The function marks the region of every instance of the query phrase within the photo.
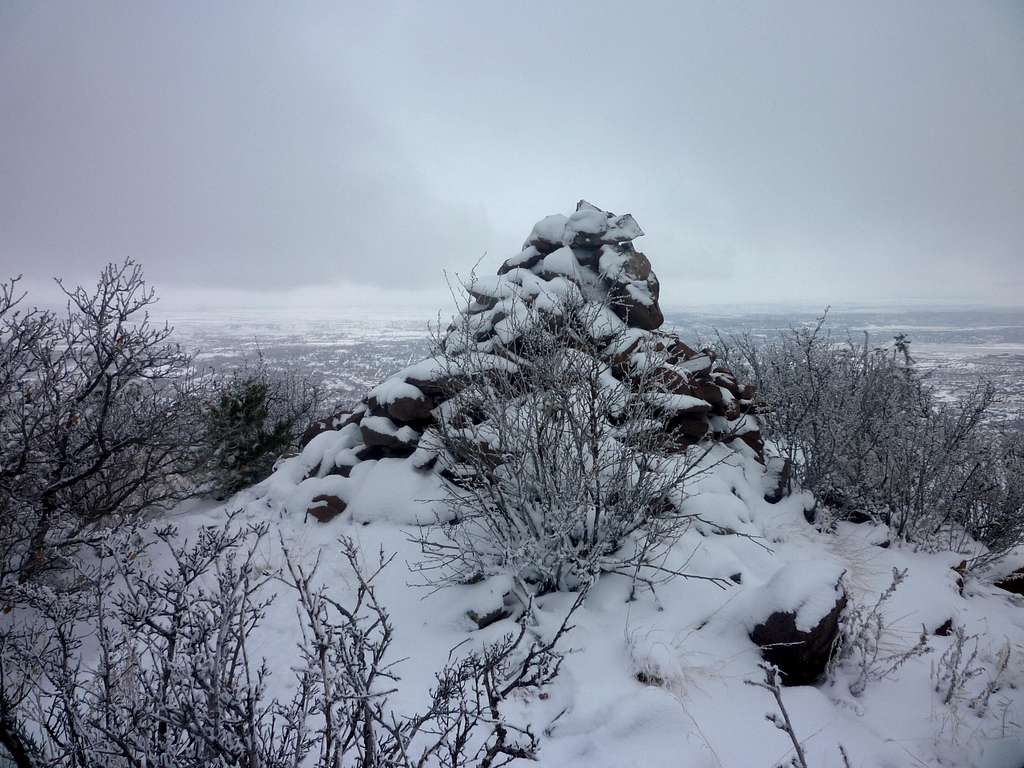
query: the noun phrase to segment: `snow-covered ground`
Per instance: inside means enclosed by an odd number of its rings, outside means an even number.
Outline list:
[[[752,624],[773,610],[792,610],[813,620],[835,602],[831,581],[839,572],[852,603],[871,606],[892,581],[893,568],[907,569],[907,577],[884,607],[881,656],[912,648],[924,630],[929,650],[880,680],[869,679],[862,696],[849,691],[859,669],[854,655],[818,685],[783,688],[783,699],[811,768],[842,766],[841,744],[854,768],[921,766],[974,766],[1020,768],[1024,757],[1024,600],[971,577],[960,592],[956,553],[919,551],[892,543],[882,526],[842,524],[825,534],[804,519],[808,499],[800,494],[769,505],[763,468],[749,457],[719,445],[707,459],[715,468],[690,484],[687,510],[701,517],[675,546],[669,562],[694,574],[726,578],[728,587],[678,577],[630,602],[630,580],[618,575],[603,575],[573,619],[574,628],[565,639],[566,660],[558,679],[539,695],[513,701],[504,714],[541,734],[541,766],[770,768],[793,757],[789,738],[764,718],[777,707],[767,691],[744,682],[760,679],[758,647],[748,637]],[[436,672],[451,658],[515,629],[509,618],[479,630],[466,612],[486,613],[500,604],[508,583],[499,576],[473,585],[434,589],[422,586],[414,565],[423,557],[413,540],[419,523],[432,520],[444,492],[436,475],[412,470],[410,462],[394,459],[362,462],[349,478],[303,479],[338,433],[327,433],[315,439],[304,454],[285,460],[271,478],[222,505],[181,508],[173,516],[184,535],[205,524],[221,524],[228,509],[242,508],[241,518],[271,523],[263,554],[267,567],[281,566],[281,541],[305,563],[321,555],[319,577],[343,603],[353,582],[337,545],[338,536],[354,537],[369,564],[380,550],[397,555],[378,580],[379,595],[390,609],[396,632],[391,654],[401,680],[393,702],[400,713],[422,707]],[[293,598],[282,591],[253,642],[272,665],[271,693],[287,697],[298,634]],[[933,633],[949,619],[969,635],[968,652],[977,649],[963,686],[945,703],[942,660],[956,638]],[[322,525],[303,515],[310,498],[343,483],[348,510]],[[558,625],[574,598],[571,594],[550,594],[539,600],[537,632]],[[1001,653],[1011,655],[983,707],[977,698],[994,679]]]
[[[778,710],[769,692],[745,682],[761,680],[759,647],[748,637],[753,624],[775,609],[818,617],[834,603],[833,576],[839,572],[851,605],[871,607],[892,582],[894,568],[907,574],[883,609],[877,668],[883,670],[924,636],[928,653],[911,656],[856,695],[860,656],[853,651],[816,685],[783,688],[783,700],[811,768],[844,765],[840,745],[854,768],[936,766],[1022,768],[1024,755],[1024,599],[992,586],[992,579],[1024,562],[1008,559],[994,573],[959,581],[960,553],[925,551],[891,541],[884,526],[842,523],[825,532],[804,519],[808,500],[798,495],[769,505],[763,468],[751,458],[719,445],[708,460],[717,462],[712,471],[690,484],[687,511],[701,517],[675,546],[670,560],[690,573],[724,579],[726,585],[677,578],[630,601],[630,580],[605,574],[590,592],[565,642],[566,660],[557,680],[538,696],[514,700],[504,713],[541,735],[541,766],[770,768],[793,757],[791,740],[764,717]],[[349,477],[306,478],[337,432],[316,438],[303,454],[284,461],[270,479],[224,504],[182,507],[173,514],[184,535],[205,524],[220,524],[230,509],[242,508],[242,518],[271,523],[263,554],[267,567],[281,567],[282,543],[305,563],[321,555],[320,578],[342,602],[354,584],[336,539],[353,537],[369,563],[379,551],[396,555],[378,580],[379,595],[389,608],[397,631],[391,653],[402,681],[392,703],[400,713],[422,707],[437,671],[454,657],[516,629],[510,618],[479,630],[467,613],[483,615],[500,606],[508,581],[498,577],[477,584],[437,589],[421,585],[418,526],[443,513],[440,479],[396,458],[361,462]],[[182,343],[202,349],[204,362],[221,365],[259,351],[269,362],[296,365],[329,386],[339,401],[352,401],[388,374],[423,356],[433,315],[411,312],[404,316],[342,311],[191,313],[169,316]],[[832,312],[833,326],[855,335],[866,329],[880,345],[900,331],[909,333],[916,358],[950,397],[974,385],[981,375],[994,378],[1006,397],[1006,416],[1024,405],[1024,312],[944,310]],[[668,312],[666,321],[689,340],[748,330],[767,338],[778,329],[813,321],[813,312]],[[298,632],[292,597],[281,593],[255,640],[274,668],[271,694],[289,696]],[[570,594],[550,594],[538,600],[538,634],[558,625],[574,599]],[[345,512],[325,525],[304,514],[315,495],[337,493],[348,503]],[[961,658],[953,659],[957,627],[967,638]],[[965,679],[950,692],[950,660]],[[935,634],[950,621],[953,634]]]

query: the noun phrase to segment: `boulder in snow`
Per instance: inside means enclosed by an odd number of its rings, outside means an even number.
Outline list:
[[[563,238],[568,220],[564,215],[557,214],[546,217],[535,224],[524,246],[524,251],[533,246],[540,254],[546,254],[556,250],[563,245]]]
[[[544,257],[545,253],[535,246],[529,245],[519,254],[508,259],[499,267],[498,274],[503,275],[516,268],[531,269],[539,263]],[[556,250],[559,246],[551,242],[552,250]]]
[[[679,417],[672,419],[669,425],[669,431],[676,435],[693,440],[698,440],[706,435],[709,429],[707,420],[703,414],[695,413],[682,413]]]
[[[1003,578],[994,582],[994,586],[1009,592],[1016,594],[1024,595],[1024,567],[1012,572]]]
[[[313,503],[307,510],[307,514],[315,518],[321,523],[326,523],[344,512],[347,506],[345,501],[334,495],[318,495],[312,498]]]
[[[658,283],[649,279],[646,283],[631,282],[624,284],[618,284],[612,287],[609,292],[610,303],[613,310],[629,326],[646,330],[655,330],[663,324],[664,317],[657,301],[657,290],[651,290],[652,285],[656,287]]]
[[[770,460],[767,466],[766,479],[771,485],[764,495],[764,500],[773,505],[791,494],[793,483],[793,466],[790,459],[780,457]]]
[[[418,432],[407,426],[398,426],[390,418],[379,416],[367,416],[362,419],[360,425],[363,441],[367,447],[379,447],[387,449],[413,449],[419,436]]]
[[[431,411],[436,404],[416,387],[406,382],[402,382],[402,390],[391,393],[386,402],[386,413],[392,419],[399,422],[412,422],[428,420],[432,418]]]
[[[575,248],[596,248],[600,246],[609,227],[609,214],[581,199],[577,205],[577,210],[568,219],[565,225],[563,237],[563,242]]]
[[[581,200],[573,214],[548,216],[535,224],[521,252],[507,259],[495,276],[474,275],[464,286],[472,299],[450,326],[439,351],[393,375],[371,390],[352,414],[339,413],[310,427],[302,438],[306,476],[348,475],[359,462],[406,457],[419,472],[439,472],[436,450],[416,451],[422,434],[442,411],[455,423],[472,420],[454,396],[467,384],[469,371],[480,376],[478,365],[491,361],[484,376],[506,377],[531,352],[522,344],[525,330],[541,325],[555,332],[567,322],[563,302],[582,302],[596,310],[584,329],[591,340],[607,346],[598,353],[611,378],[628,386],[622,401],[651,394],[661,398],[656,407],[669,419],[667,447],[679,452],[706,438],[729,442],[738,434],[760,457],[761,446],[751,389],[740,385],[731,371],[717,364],[712,352],[693,350],[671,333],[656,332],[665,319],[658,304],[660,285],[647,257],[633,247],[632,241],[644,234],[631,214],[616,215]],[[342,428],[349,423],[354,434],[328,456],[307,443],[323,432]],[[471,367],[460,364],[468,351],[481,353]],[[653,378],[640,372],[657,369]]]
[[[789,562],[760,591],[761,604],[755,612],[754,625],[750,631],[750,639],[760,647],[763,658],[780,669],[784,685],[806,685],[815,683],[824,672],[840,634],[840,618],[848,600],[841,583],[843,568],[829,561]]]

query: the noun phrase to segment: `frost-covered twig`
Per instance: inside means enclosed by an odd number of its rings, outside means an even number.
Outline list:
[[[765,718],[777,728],[787,734],[793,746],[795,755],[792,761],[793,768],[809,768],[802,746],[796,734],[789,715],[782,698],[778,667],[766,662],[761,662],[759,666],[763,672],[763,680],[759,681],[751,680],[744,680],[746,684],[762,688],[770,692],[775,700],[778,712],[766,714]]]
[[[1012,647],[1008,641],[997,648],[981,649],[979,635],[969,635],[963,627],[955,626],[951,635],[949,647],[932,666],[931,674],[935,691],[940,697],[945,711],[943,719],[951,725],[951,737],[956,742],[967,709],[977,720],[977,728],[981,728],[988,713],[991,699],[1005,685],[1013,685],[1012,681],[1006,681],[1005,675],[1010,665]],[[1002,700],[1003,712],[1000,728],[1005,734],[1006,726],[1006,710],[1010,703]],[[983,676],[988,678],[979,685],[974,685],[971,681]]]
[[[341,554],[351,573],[348,595],[337,595],[318,580],[318,561],[305,565],[284,546],[285,572],[268,571],[257,562],[267,525],[241,526],[233,514],[223,526],[201,529],[192,542],[180,542],[173,528],[160,529],[155,538],[171,557],[170,567],[158,571],[147,566],[146,549],[127,536],[113,537],[100,553],[97,568],[80,572],[88,587],[62,593],[31,583],[19,586],[19,603],[36,617],[0,631],[0,740],[20,768],[57,764],[82,768],[238,766],[242,768],[336,768],[353,764],[394,768],[498,766],[535,756],[539,742],[529,727],[508,715],[506,702],[549,685],[561,669],[563,642],[586,595],[581,591],[554,629],[544,631],[531,601],[514,632],[460,658],[454,657],[439,671],[426,708],[417,714],[398,713],[390,700],[397,687],[400,660],[389,657],[394,631],[387,609],[376,593],[375,580],[392,559],[381,551],[369,568],[353,540],[341,539]],[[292,698],[281,701],[268,693],[269,666],[255,655],[252,638],[264,619],[272,591],[265,588],[272,577],[288,586],[276,599],[295,597],[300,630]]]
[[[884,651],[883,637],[886,630],[884,611],[885,606],[905,579],[908,571],[893,568],[891,583],[879,596],[874,604],[869,607],[856,603],[851,603],[844,621],[840,645],[832,661],[833,666],[846,658],[854,658],[858,669],[857,678],[848,686],[852,695],[861,696],[869,681],[885,679],[911,659],[930,652],[927,633],[924,628],[913,646],[891,652]]]
[[[942,655],[933,669],[932,674],[935,684],[935,689],[942,697],[942,702],[947,705],[962,691],[969,680],[983,672],[981,665],[976,663],[978,656],[978,639],[976,635],[968,635],[962,626],[956,626],[953,631],[953,640],[951,645]],[[969,647],[972,640],[974,647]]]
[[[994,667],[987,683],[982,689],[969,703],[969,707],[974,710],[979,717],[984,716],[988,708],[990,698],[999,688],[1002,683],[1001,678],[1008,668],[1012,652],[1009,640],[997,651],[994,663]]]

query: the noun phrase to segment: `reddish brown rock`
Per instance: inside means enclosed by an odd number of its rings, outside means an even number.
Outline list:
[[[418,422],[432,419],[431,411],[435,404],[423,394],[419,397],[399,397],[387,405],[387,415],[398,422]]]
[[[791,459],[772,459],[768,466],[768,476],[774,479],[773,487],[764,495],[764,500],[772,504],[777,503],[791,494],[794,480],[794,469]]]
[[[498,298],[474,291],[471,287],[467,290],[478,306],[478,311],[484,311],[493,308],[498,302]]]
[[[664,316],[657,302],[657,298],[652,295],[652,301],[648,303],[635,299],[624,286],[619,285],[612,288],[609,292],[611,310],[629,326],[646,330],[655,330],[663,324]]]
[[[413,376],[405,376],[405,381],[423,392],[426,397],[439,401],[451,396],[464,387],[466,382],[465,378],[453,375],[438,374],[435,378],[430,379]]]
[[[723,405],[724,399],[721,388],[716,383],[706,381],[694,384],[693,389],[696,396],[710,403],[717,413],[718,407]]]
[[[379,447],[387,449],[407,449],[414,446],[420,434],[407,427],[403,429],[390,420],[384,417],[366,417],[359,423],[363,441],[367,447]]]
[[[709,427],[706,418],[702,415],[684,415],[680,417],[672,419],[669,425],[669,430],[691,439],[698,439],[707,434]]]
[[[563,246],[563,235],[568,219],[564,215],[557,214],[546,217],[536,224],[527,239],[524,249],[531,247],[535,248],[543,257]]]
[[[390,418],[386,406],[378,401],[375,397],[369,396],[364,402],[366,406],[366,412],[370,415]]]
[[[631,365],[632,355],[638,350],[641,343],[641,339],[637,338],[630,343],[625,349],[610,356],[609,361],[610,365],[625,369]]]
[[[683,360],[687,360],[696,357],[699,353],[690,347],[681,340],[676,338],[669,344],[668,349],[671,355]]]
[[[740,401],[731,396],[722,406],[721,413],[727,420],[732,421],[739,417],[742,412]]]
[[[635,384],[646,387],[651,390],[674,394],[700,396],[693,391],[686,377],[671,369],[662,367],[636,378]]]
[[[313,505],[307,509],[307,514],[312,516],[321,523],[326,523],[333,519],[344,512],[347,506],[343,500],[334,495],[319,495],[312,498]]]
[[[675,366],[695,377],[702,377],[710,372],[711,367],[713,363],[712,359],[706,354],[699,353],[681,362]]]
[[[755,453],[759,461],[763,463],[764,459],[764,444],[763,439],[759,431],[749,431],[736,436],[736,438],[742,441],[750,447]]]
[[[641,280],[646,281],[650,276],[652,272],[651,263],[643,253],[638,251],[631,251],[626,254],[627,258],[623,266],[623,272],[628,279],[633,280]]]
[[[796,614],[791,612],[774,612],[762,623],[757,625],[750,634],[750,639],[760,647],[763,658],[780,669],[783,685],[809,685],[818,681],[825,671],[840,631],[840,618],[848,600],[843,592],[831,610],[809,631],[802,631],[796,625]]]
[[[602,238],[602,242],[608,244],[627,245],[634,239],[645,234],[632,215],[627,213],[617,217],[608,213],[609,219],[608,229]]]
[[[334,464],[324,475],[329,475],[345,477],[349,477],[354,464],[348,463],[341,464]]]
[[[303,448],[315,437],[324,432],[333,430],[334,428],[329,420],[321,420],[313,423],[308,426],[299,439],[298,443],[299,449]]]
[[[719,370],[712,373],[711,375],[714,382],[728,391],[736,398],[740,399],[743,393],[741,388],[733,375]]]
[[[1024,567],[1011,573],[1007,576],[999,580],[994,582],[994,586],[1009,592],[1016,594],[1024,595]]]
[[[368,446],[364,445],[356,450],[356,457],[358,461],[375,461],[386,457],[386,451],[380,446]]]
[[[717,364],[713,350],[695,350],[673,334],[658,330],[665,320],[658,303],[661,288],[647,255],[633,247],[632,240],[644,233],[630,214],[616,216],[581,200],[573,216],[549,216],[535,225],[521,253],[506,260],[498,270],[504,280],[480,282],[469,290],[473,301],[463,311],[472,316],[463,329],[490,353],[518,363],[527,352],[517,338],[498,343],[493,328],[504,319],[497,297],[510,297],[537,308],[543,321],[554,328],[567,321],[552,304],[536,301],[545,292],[543,280],[555,278],[544,272],[544,258],[561,247],[571,247],[578,271],[556,277],[561,283],[553,293],[560,295],[566,280],[577,283],[588,301],[604,301],[634,332],[622,351],[607,350],[601,355],[616,379],[628,384],[633,394],[656,393],[697,397],[703,404],[681,410],[663,407],[670,424],[661,434],[670,450],[680,450],[709,438],[727,441],[742,439],[760,458],[764,445],[753,421],[747,423],[744,435],[733,435],[731,428],[743,412],[756,412],[753,386],[741,384],[732,370]],[[442,365],[412,365],[401,378],[414,388],[392,402],[382,403],[369,396],[353,415],[340,414],[313,424],[302,437],[302,445],[324,431],[358,423],[364,444],[353,447],[352,462],[410,456],[416,451],[421,432],[431,426],[434,410],[464,387],[465,379],[445,372]],[[651,375],[644,374],[633,358],[641,352],[665,364]],[[424,449],[411,461],[422,471],[436,471],[436,454]],[[615,322],[593,327],[591,334],[607,343]],[[478,416],[465,409],[455,408],[450,418],[472,424]],[[352,464],[317,468],[317,473],[348,474]],[[449,324],[449,333],[459,333],[460,323]],[[458,369],[458,361],[453,359],[451,371]],[[495,377],[507,377],[505,372],[494,372]]]
[[[499,267],[498,272],[499,275],[505,274],[513,269],[520,268],[531,269],[537,265],[543,259],[547,252],[551,252],[561,246],[553,243],[545,243],[545,248],[550,247],[551,251],[542,251],[536,247],[526,250],[517,256],[508,259]]]

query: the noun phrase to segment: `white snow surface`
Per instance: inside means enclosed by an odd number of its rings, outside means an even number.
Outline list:
[[[615,249],[605,246],[601,248],[598,265],[600,273],[616,281],[623,272],[625,264],[628,260],[627,255]]]
[[[839,562],[821,559],[798,562],[789,562],[779,569],[757,596],[756,606],[752,609],[748,621],[748,627],[752,629],[775,612],[794,613],[797,630],[805,632],[811,631],[835,606],[841,594],[840,580],[845,570]]]
[[[418,388],[404,381],[401,375],[390,377],[369,392],[369,397],[373,397],[380,405],[389,405],[400,399],[405,398],[420,400],[424,398],[422,391]]]
[[[580,270],[580,266],[575,256],[570,248],[564,246],[545,256],[543,263],[544,271],[550,273],[557,275],[566,275],[574,278]]]
[[[535,224],[528,238],[528,242],[540,240],[552,243],[561,243],[566,226],[568,220],[566,216],[559,214],[554,214],[546,217]]]
[[[602,576],[575,617],[561,674],[542,695],[516,699],[503,712],[510,721],[529,725],[541,738],[538,766],[553,768],[771,768],[793,756],[789,738],[764,719],[776,706],[767,691],[743,683],[759,677],[760,651],[748,637],[750,627],[773,610],[795,610],[800,625],[812,625],[834,605],[839,574],[852,601],[871,604],[889,583],[893,567],[908,569],[908,576],[886,608],[885,645],[889,651],[911,646],[923,625],[930,633],[949,618],[978,638],[979,658],[990,663],[949,707],[936,692],[931,672],[953,638],[930,636],[931,654],[911,660],[887,679],[870,683],[859,698],[848,692],[857,670],[843,665],[819,685],[785,688],[782,697],[812,768],[842,767],[838,746],[843,745],[854,768],[946,767],[1019,768],[1024,761],[1024,669],[1024,600],[971,578],[960,595],[952,569],[963,557],[953,552],[926,553],[892,543],[884,526],[839,524],[832,533],[821,533],[804,519],[805,493],[771,505],[762,499],[768,483],[762,467],[747,455],[716,444],[703,461],[707,470],[685,488],[683,510],[697,521],[670,552],[664,567],[732,581],[724,588],[706,580],[676,578],[630,600],[630,579],[619,575]],[[438,475],[414,469],[412,461],[392,459],[360,462],[350,477],[303,478],[325,456],[345,449],[353,434],[344,430],[317,436],[300,455],[282,461],[271,478],[220,506],[184,507],[173,518],[184,535],[223,520],[227,510],[241,508],[242,520],[268,520],[272,527],[263,555],[268,568],[282,564],[279,538],[297,556],[310,560],[321,555],[320,577],[343,603],[353,587],[335,541],[342,535],[355,538],[370,565],[380,550],[396,556],[378,579],[379,595],[390,609],[396,636],[390,655],[401,678],[391,704],[401,713],[423,706],[436,673],[449,659],[516,629],[509,619],[479,631],[467,615],[469,609],[481,614],[499,606],[508,587],[507,576],[439,590],[419,585],[423,576],[413,571],[422,554],[411,538],[418,526],[444,516],[443,491]],[[295,684],[289,667],[299,635],[291,596],[281,590],[251,645],[272,665],[269,693],[286,699]],[[984,715],[970,708],[969,700],[989,682],[994,655],[1009,642],[1012,662]],[[305,520],[303,505],[321,493],[336,493],[348,503],[346,512],[325,525]],[[557,625],[573,600],[572,594],[549,594],[538,599],[538,631]]]
[[[571,242],[577,233],[588,235],[600,235],[606,232],[608,228],[608,217],[605,212],[592,208],[583,207],[569,216],[565,227],[564,242]]]

